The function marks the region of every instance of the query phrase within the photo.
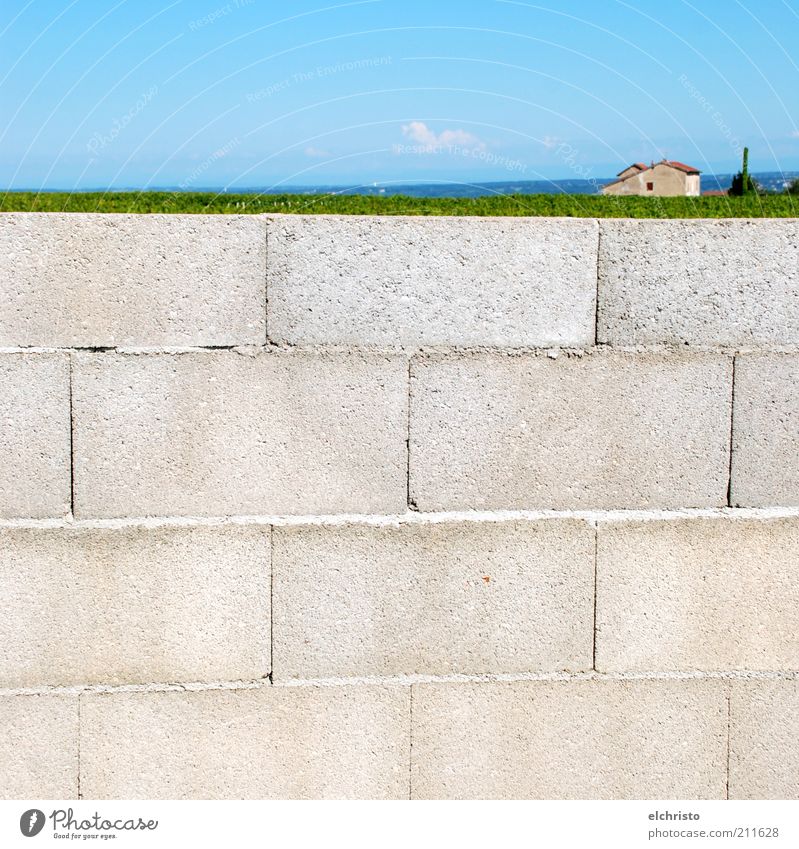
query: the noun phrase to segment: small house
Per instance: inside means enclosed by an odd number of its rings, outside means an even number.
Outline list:
[[[608,195],[671,196],[699,196],[701,193],[700,170],[680,162],[663,159],[659,162],[648,165],[641,163],[634,163],[617,174],[617,179],[602,188],[602,193]]]

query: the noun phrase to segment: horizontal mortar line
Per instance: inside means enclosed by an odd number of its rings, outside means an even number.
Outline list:
[[[242,516],[178,516],[102,518],[74,519],[70,517],[43,519],[12,518],[0,519],[0,528],[41,529],[106,529],[176,527],[290,526],[316,525],[335,526],[357,524],[384,527],[396,527],[408,524],[417,525],[468,522],[478,523],[555,520],[579,520],[591,523],[608,522],[677,521],[685,519],[720,518],[737,521],[754,520],[771,520],[799,518],[799,506],[776,506],[772,507],[724,507],[702,508],[577,510],[505,510],[483,511],[475,510],[424,512],[409,511],[399,514],[246,515]]]
[[[497,355],[520,356],[529,355],[557,357],[561,355],[578,357],[611,352],[634,355],[654,355],[688,357],[694,354],[699,355],[714,354],[727,356],[755,354],[799,354],[799,345],[778,344],[742,345],[688,345],[681,343],[661,343],[630,345],[618,345],[607,343],[583,346],[563,344],[523,345],[487,345],[417,344],[323,343],[278,341],[267,344],[236,343],[215,345],[135,346],[100,345],[70,346],[0,346],[0,354],[35,354],[52,353],[140,355],[177,355],[229,351],[250,357],[262,353],[292,352],[299,353],[367,353],[383,356],[396,356]]]
[[[799,671],[751,671],[747,670],[715,671],[622,672],[604,673],[587,670],[583,672],[478,673],[478,674],[457,673],[434,675],[415,674],[410,675],[334,677],[330,678],[282,679],[273,682],[273,687],[336,687],[352,685],[384,685],[406,686],[425,683],[507,683],[531,681],[551,682],[609,681],[723,680],[736,681],[742,680],[785,681],[799,680]]]
[[[270,685],[268,678],[259,679],[203,682],[170,682],[127,684],[96,684],[50,685],[35,687],[0,688],[0,697],[35,695],[73,695],[93,693],[184,692],[224,690],[258,689]]]
[[[185,354],[209,352],[230,351],[246,354],[282,350],[272,345],[237,343],[225,345],[169,346],[126,346],[104,345],[64,346],[10,346],[0,347],[0,355],[6,354],[45,353],[80,354],[110,354],[133,355],[158,354]]]
[[[715,681],[799,681],[799,671],[776,671],[770,672],[745,670],[717,671],[696,671],[630,672],[601,673],[592,671],[578,672],[484,673],[476,674],[456,673],[437,675],[413,674],[381,676],[363,676],[296,679],[285,679],[272,682],[267,678],[260,679],[206,682],[126,684],[122,685],[94,684],[16,688],[0,688],[0,697],[35,695],[71,695],[96,693],[199,692],[203,691],[282,688],[303,688],[365,686],[392,686],[405,687],[417,684],[458,683],[568,682],[597,681],[613,682],[702,680]]]

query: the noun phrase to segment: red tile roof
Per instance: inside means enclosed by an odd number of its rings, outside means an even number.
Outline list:
[[[649,167],[643,163],[639,162],[638,163],[634,163],[630,166],[625,167],[621,172],[618,172],[617,176],[619,176],[627,171],[631,168],[635,168],[641,171],[645,170]]]
[[[661,163],[655,163],[658,164],[665,164],[689,174],[697,174],[701,173],[700,170],[679,161],[672,161],[663,159]]]
[[[659,162],[653,163],[649,166],[641,162],[637,162],[627,167],[617,174],[618,178],[627,171],[634,168],[641,172],[657,165],[665,165],[681,171],[687,174],[701,174],[700,170],[679,161],[669,160],[664,159]]]

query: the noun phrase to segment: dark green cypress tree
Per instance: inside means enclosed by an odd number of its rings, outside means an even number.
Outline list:
[[[733,177],[732,183],[728,193],[731,196],[741,196],[757,194],[757,187],[754,181],[749,174],[748,165],[748,156],[749,152],[747,147],[744,147],[743,153],[742,170]]]

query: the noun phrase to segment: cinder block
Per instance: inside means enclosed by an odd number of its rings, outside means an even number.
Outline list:
[[[70,510],[70,382],[68,356],[56,354],[26,354],[0,354],[0,518],[44,518],[65,516]]]
[[[419,799],[687,799],[724,798],[726,777],[727,700],[723,682],[694,680],[606,681],[577,680],[553,682],[538,681],[435,684],[413,685],[412,699],[412,797]]]
[[[586,522],[547,520],[538,522],[472,522],[405,524],[398,527],[354,526],[308,526],[275,528],[273,540],[274,667],[277,678],[304,678],[373,675],[517,672],[591,669],[593,657],[594,531]]]
[[[195,682],[260,678],[269,674],[270,572],[269,527],[172,528],[102,530],[27,528],[0,529],[0,592],[6,613],[0,620],[0,686],[17,687],[103,683]]]
[[[799,220],[727,220],[636,220],[600,221],[598,341],[620,346],[656,343],[715,345],[799,344]]]
[[[409,789],[409,688],[355,687],[265,687],[257,689],[102,694],[82,696],[81,718],[81,791],[87,798],[168,799],[407,798]]]
[[[736,356],[731,498],[732,503],[741,506],[799,506],[799,355],[778,354]]]
[[[0,345],[85,347],[96,346],[261,345],[265,340],[265,222],[258,216],[203,215],[141,215],[12,213],[0,215]]]
[[[67,695],[21,695],[0,697],[0,799],[76,799],[78,791],[78,695]]]
[[[732,372],[731,359],[716,355],[665,355],[606,352],[574,356],[563,354],[554,359],[541,355],[506,356],[498,354],[422,356],[413,360],[411,388],[410,495],[420,509],[708,507],[726,504]]]
[[[597,668],[601,671],[658,671],[799,670],[799,586],[795,566],[799,556],[799,520],[748,520],[698,518],[685,520],[600,523],[598,534],[597,606]]]
[[[568,219],[311,216],[289,215],[268,219],[269,336],[271,340],[310,344],[326,343],[392,345],[586,346],[594,343],[598,226],[595,220]]]
[[[228,351],[172,355],[87,355],[75,358],[74,383],[76,513],[85,516],[279,514],[404,511],[406,503],[407,363],[400,358],[354,353],[271,352],[250,356]]]
[[[732,691],[730,717],[730,764],[729,791],[731,799],[799,800],[799,794],[799,688],[799,680],[772,681],[735,682]]]

